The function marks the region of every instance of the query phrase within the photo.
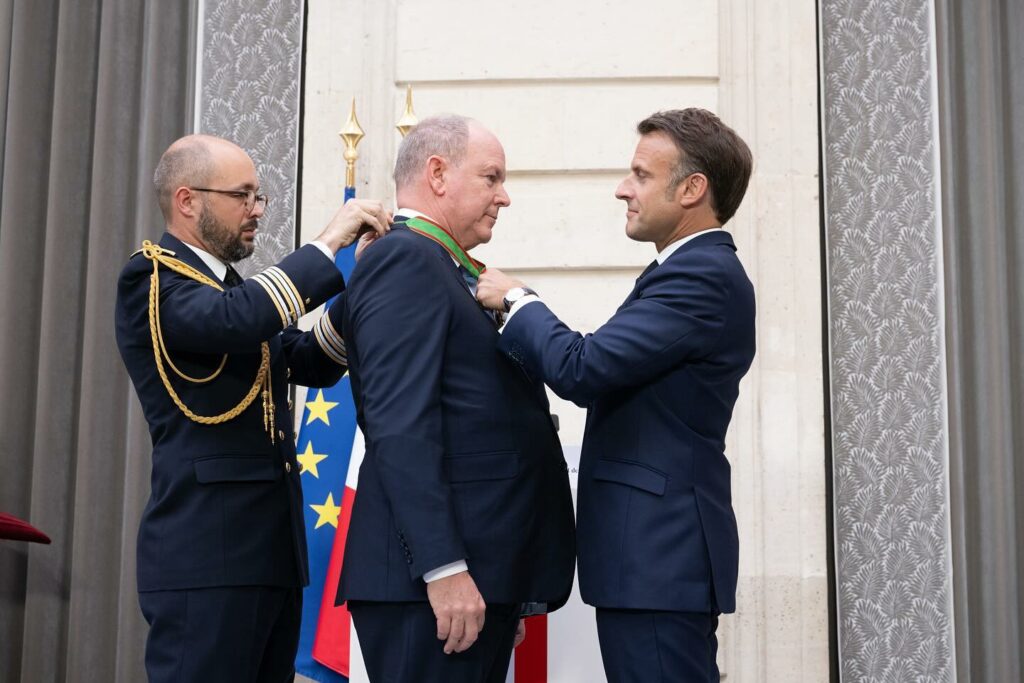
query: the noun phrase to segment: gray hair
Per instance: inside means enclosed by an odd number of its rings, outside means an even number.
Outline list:
[[[215,170],[213,156],[206,140],[201,136],[189,136],[171,145],[161,157],[154,172],[153,181],[159,204],[165,220],[171,220],[173,196],[176,189],[183,186],[205,185]]]
[[[452,114],[445,114],[427,118],[422,121],[403,139],[398,152],[394,174],[396,188],[400,189],[414,181],[429,157],[436,155],[444,158],[454,166],[458,166],[465,157],[468,145],[470,118]]]

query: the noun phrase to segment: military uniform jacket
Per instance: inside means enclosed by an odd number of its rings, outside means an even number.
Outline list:
[[[237,405],[253,385],[261,360],[261,342],[269,341],[274,412],[273,440],[264,426],[264,403],[259,395],[240,415],[222,424],[208,425],[192,421],[174,404],[156,369],[148,310],[153,262],[138,253],[129,260],[118,281],[115,321],[118,347],[142,405],[152,439],[151,494],[141,519],[137,547],[137,574],[139,591],[238,585],[303,586],[308,580],[301,488],[287,391],[289,381],[310,386],[332,385],[344,374],[344,346],[332,321],[335,306],[306,334],[293,326],[301,314],[316,307],[345,287],[335,265],[315,246],[306,245],[273,267],[223,292],[161,266],[159,272],[159,302],[161,333],[172,361],[184,374],[201,379],[216,371],[225,353],[228,357],[219,376],[204,384],[186,382],[168,370],[171,384],[186,405],[198,415],[218,415]],[[217,278],[188,246],[166,233],[159,245],[211,279]]]
[[[346,545],[338,600],[425,601],[424,573],[463,558],[486,603],[546,602],[549,611],[566,602],[574,576],[574,524],[567,470],[542,384],[528,378],[496,350],[498,335],[492,316],[478,305],[448,253],[440,245],[395,223],[390,233],[367,250],[353,273],[345,302],[342,333],[346,336],[358,420],[366,443]]]

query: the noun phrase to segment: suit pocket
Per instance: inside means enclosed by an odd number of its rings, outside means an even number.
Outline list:
[[[667,475],[655,469],[642,464],[629,461],[605,459],[600,459],[595,464],[592,470],[592,478],[596,480],[608,481],[627,485],[660,496],[664,495],[668,479]]]
[[[271,457],[233,456],[210,456],[198,459],[193,462],[196,479],[199,483],[274,481],[279,478],[280,472],[274,465]]]
[[[455,454],[444,458],[444,467],[450,483],[508,479],[514,477],[518,474],[519,466],[519,454],[515,451],[498,451],[493,452],[462,454]]]

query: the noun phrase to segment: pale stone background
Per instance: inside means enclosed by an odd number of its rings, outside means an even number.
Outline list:
[[[302,241],[311,240],[339,203],[345,172],[338,135],[353,95],[366,136],[359,148],[358,195],[394,201],[390,171],[400,135],[392,127],[403,109],[405,84],[412,83],[418,116],[449,111],[473,116],[494,130],[506,145],[512,206],[502,212],[492,243],[473,252],[479,259],[523,277],[574,329],[593,331],[612,314],[654,252],[652,245],[632,243],[624,235],[624,207],[612,194],[626,170],[636,141],[634,125],[653,110],[700,105],[717,112],[747,140],[755,155],[755,173],[743,207],[729,225],[758,294],[758,356],[743,385],[728,442],[741,544],[739,612],[722,618],[720,662],[727,681],[819,683],[828,680],[827,571],[819,229],[817,84],[814,4],[771,0],[658,0],[644,4],[644,12],[611,0],[530,0],[482,5],[446,0],[309,0],[301,216]],[[591,611],[576,601],[550,618],[551,681],[603,681]],[[563,443],[569,453],[582,442],[583,411],[552,396],[553,410],[561,416]]]

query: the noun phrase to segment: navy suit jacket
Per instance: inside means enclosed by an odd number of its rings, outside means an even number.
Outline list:
[[[347,289],[343,321],[358,422],[367,443],[348,533],[338,600],[425,601],[424,573],[463,558],[486,603],[545,602],[551,610],[566,602],[575,572],[572,504],[567,471],[542,384],[529,379],[497,351],[498,334],[493,318],[477,304],[448,253],[438,244],[398,224],[361,257]]]
[[[728,233],[718,231],[693,238],[639,279],[633,291],[611,319],[593,334],[583,336],[566,328],[543,303],[529,303],[518,310],[503,330],[499,348],[563,397],[589,408],[580,467],[577,516],[581,597],[597,607],[691,611],[734,611],[738,561],[738,535],[731,503],[730,466],[724,455],[725,437],[742,379],[755,354],[754,294]]]
[[[252,385],[260,363],[260,342],[270,341],[273,398],[276,408],[275,444],[263,427],[263,403],[259,395],[238,417],[217,426],[191,422],[171,400],[156,371],[148,315],[148,301],[153,263],[137,254],[125,265],[118,282],[115,321],[118,347],[142,405],[153,443],[150,498],[143,512],[137,543],[137,574],[139,591],[239,585],[302,586],[308,581],[301,489],[288,398],[288,381],[319,387],[336,383],[346,368],[326,355],[313,333],[284,326],[281,312],[265,288],[252,279],[222,292],[160,266],[160,317],[163,337],[174,365],[192,377],[206,377],[216,370],[224,353],[229,355],[221,375],[207,384],[190,384],[168,371],[173,386],[186,405],[199,415],[217,415],[237,405]],[[345,287],[338,269],[315,246],[304,246],[276,265],[275,281],[295,291],[309,311]],[[216,277],[188,246],[166,233],[159,244],[215,281]],[[341,306],[333,306],[330,315],[337,316]]]

